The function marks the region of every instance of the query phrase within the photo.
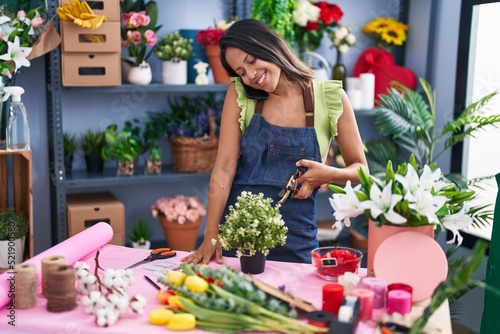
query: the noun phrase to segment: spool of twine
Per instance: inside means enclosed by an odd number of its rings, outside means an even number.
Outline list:
[[[47,280],[46,285],[47,311],[51,312],[62,312],[72,310],[76,305],[75,273],[74,267],[66,265],[61,265],[57,266],[51,266],[46,273]]]
[[[37,300],[37,289],[38,285],[37,270],[36,266],[33,264],[22,264],[22,263],[15,266],[16,277],[15,282],[15,302],[16,308],[21,309],[27,309],[35,307]]]
[[[47,298],[46,294],[47,282],[47,273],[49,269],[49,268],[58,266],[62,265],[66,265],[66,258],[63,256],[48,256],[41,259],[41,265],[42,287],[42,295],[46,298]]]

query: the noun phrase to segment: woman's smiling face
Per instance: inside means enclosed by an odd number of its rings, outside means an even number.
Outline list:
[[[244,84],[256,89],[263,90],[269,93],[273,92],[277,87],[281,73],[281,69],[273,63],[261,60],[252,55],[233,47],[229,47],[225,54],[227,62],[231,67],[241,78]]]

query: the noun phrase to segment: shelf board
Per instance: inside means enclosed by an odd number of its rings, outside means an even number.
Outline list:
[[[228,85],[226,84],[198,85],[194,84],[178,85],[170,85],[155,83],[151,84],[143,85],[123,84],[119,86],[79,87],[63,87],[64,90],[69,92],[96,93],[106,94],[113,93],[147,92],[158,93],[192,93],[215,92],[226,92]]]
[[[355,109],[354,112],[355,116],[368,116],[375,117],[375,110],[373,109]]]
[[[102,173],[88,173],[84,170],[78,170],[66,175],[66,179],[62,182],[67,190],[78,190],[90,188],[96,188],[120,186],[142,185],[146,185],[166,183],[198,181],[206,180],[208,183],[210,173],[190,173],[174,172],[170,166],[162,166],[162,174],[156,175],[145,175],[143,167],[138,168],[133,176],[116,176],[116,168],[105,168]]]

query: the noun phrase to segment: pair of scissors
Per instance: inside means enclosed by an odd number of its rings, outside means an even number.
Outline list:
[[[306,167],[301,166],[299,167],[298,167],[295,173],[291,175],[291,176],[284,189],[280,191],[281,192],[277,195],[281,197],[282,198],[278,201],[278,205],[283,203],[289,198],[293,198],[297,190],[297,178],[299,177],[307,171]]]
[[[176,252],[172,250],[169,248],[158,248],[153,250],[152,250],[149,256],[143,260],[140,261],[126,268],[127,269],[133,268],[140,265],[144,263],[151,262],[157,260],[170,258],[176,256]]]

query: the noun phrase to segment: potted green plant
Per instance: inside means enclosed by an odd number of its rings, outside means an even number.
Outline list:
[[[102,157],[101,153],[103,149],[106,146],[105,131],[89,129],[83,133],[80,138],[80,146],[84,154],[86,164],[87,172],[91,173],[96,172],[103,172],[104,161]]]
[[[8,259],[12,259],[11,255],[14,254],[16,264],[23,261],[25,238],[28,234],[29,230],[29,221],[24,214],[20,212],[16,212],[12,207],[4,211],[0,211],[0,268],[8,268],[13,265]]]
[[[165,35],[157,42],[154,51],[155,56],[162,61],[163,71],[163,83],[168,84],[187,84],[187,59],[193,55],[193,45],[192,47],[193,39],[185,38],[177,31],[173,33]]]
[[[64,131],[63,134],[64,157],[65,165],[65,169],[66,173],[71,173],[72,171],[72,166],[74,155],[79,145],[77,137],[72,133],[68,131]]]
[[[154,122],[148,121],[144,125],[142,136],[143,142],[143,151],[146,155],[145,162],[145,174],[161,174],[162,166],[162,153],[161,149],[159,145],[159,140],[161,139],[162,135],[158,127]]]
[[[146,249],[150,249],[150,240],[152,233],[152,229],[150,225],[148,220],[144,218],[139,218],[136,223],[132,227],[132,229],[129,235],[130,240],[131,239],[133,248]]]
[[[288,230],[282,218],[279,210],[280,204],[273,206],[271,198],[265,198],[263,194],[254,194],[250,192],[243,191],[237,199],[236,204],[229,207],[229,213],[225,218],[225,223],[221,224],[219,236],[217,240],[211,240],[215,243],[219,242],[224,250],[231,250],[236,249],[236,254],[240,259],[243,272],[251,274],[258,274],[263,272],[265,268],[265,259],[270,250],[279,245],[284,245],[286,240],[286,234]]]
[[[106,128],[105,135],[106,144],[101,153],[104,160],[116,160],[118,163],[118,167],[117,176],[132,176],[134,173],[134,160],[140,155],[141,149],[141,144],[134,136],[132,131],[130,130],[130,126],[125,125],[123,130],[118,131],[118,126],[115,124],[111,124]]]

